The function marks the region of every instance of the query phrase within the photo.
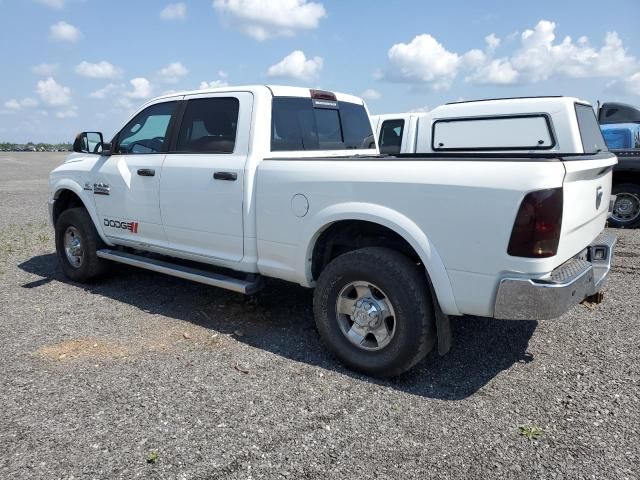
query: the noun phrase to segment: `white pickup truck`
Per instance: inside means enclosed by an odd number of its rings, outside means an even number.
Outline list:
[[[60,264],[70,280],[85,281],[103,273],[111,260],[249,294],[262,287],[262,277],[272,277],[314,288],[314,315],[320,335],[334,354],[350,368],[376,376],[396,376],[416,364],[437,344],[442,354],[449,344],[448,315],[472,315],[509,319],[544,319],[556,317],[587,297],[599,292],[609,272],[616,238],[603,231],[608,212],[612,168],[617,158],[605,150],[591,107],[571,98],[496,102],[493,116],[474,116],[473,108],[458,106],[428,125],[435,135],[436,151],[427,154],[379,156],[364,101],[344,94],[290,87],[251,86],[224,88],[168,95],[152,100],[135,113],[109,144],[103,142],[102,134],[85,132],[76,137],[75,153],[51,173],[49,206]],[[483,153],[467,152],[468,147],[492,148]]]

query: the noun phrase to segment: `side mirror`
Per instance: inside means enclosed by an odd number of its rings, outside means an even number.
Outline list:
[[[105,144],[103,140],[103,136],[101,132],[82,132],[77,135],[74,141],[73,147],[73,151],[79,153],[84,153],[104,155],[110,155],[111,144]]]

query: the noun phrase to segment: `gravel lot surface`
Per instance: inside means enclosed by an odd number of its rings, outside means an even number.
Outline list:
[[[225,478],[352,479],[465,478],[638,478],[640,467],[640,275],[640,231],[613,231],[621,237],[604,304],[590,308],[581,304],[560,319],[542,322],[500,321],[471,317],[453,320],[454,348],[445,358],[434,355],[398,380],[380,382],[349,372],[334,361],[321,347],[313,323],[310,290],[279,282],[270,282],[264,291],[252,298],[120,265],[98,283],[83,286],[65,280],[55,260],[52,229],[46,224],[46,174],[64,158],[54,154],[0,154],[0,479],[143,478],[194,479]],[[539,427],[543,434],[536,440],[523,437],[518,427]]]

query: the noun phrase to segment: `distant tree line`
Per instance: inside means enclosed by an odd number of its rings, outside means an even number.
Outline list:
[[[0,142],[0,151],[68,151],[72,150],[72,143],[44,143],[40,142],[38,143],[32,142],[22,143],[4,142]]]

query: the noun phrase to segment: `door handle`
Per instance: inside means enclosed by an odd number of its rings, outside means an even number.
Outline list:
[[[213,177],[213,178],[217,180],[236,181],[237,179],[237,173],[235,172],[214,172]]]
[[[139,169],[138,168],[137,173],[139,176],[154,176],[155,174],[155,170],[153,169]]]

